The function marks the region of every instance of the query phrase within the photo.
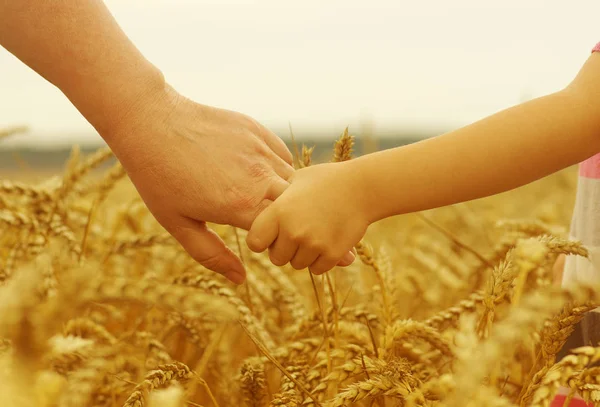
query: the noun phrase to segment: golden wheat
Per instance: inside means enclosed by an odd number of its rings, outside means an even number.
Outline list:
[[[18,407],[93,406],[118,407],[248,406],[449,406],[547,406],[561,384],[591,402],[600,400],[599,369],[591,365],[600,359],[598,348],[581,348],[559,361],[556,356],[585,313],[600,305],[600,287],[576,287],[563,291],[553,286],[552,265],[558,255],[589,256],[585,246],[565,239],[575,183],[574,171],[566,171],[508,194],[415,215],[393,218],[372,226],[364,239],[356,246],[357,262],[346,269],[335,269],[325,276],[310,278],[307,273],[273,266],[265,255],[257,255],[239,245],[246,232],[213,224],[225,242],[241,255],[249,275],[247,286],[237,287],[195,263],[149,214],[118,162],[103,173],[98,167],[113,155],[105,148],[86,157],[75,147],[63,174],[33,185],[19,180],[0,180],[0,338],[0,390],[6,405]],[[332,162],[351,160],[354,141],[347,128],[335,144]],[[313,164],[313,148],[303,147],[294,161],[302,168]]]

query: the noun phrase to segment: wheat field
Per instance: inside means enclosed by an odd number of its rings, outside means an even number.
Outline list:
[[[310,406],[332,407],[345,406],[547,406],[561,384],[591,401],[600,401],[599,368],[592,365],[600,358],[600,347],[579,347],[559,361],[556,355],[584,313],[600,304],[600,287],[557,288],[551,269],[558,255],[588,256],[585,246],[566,240],[577,176],[572,168],[514,191],[484,199],[422,213],[395,217],[373,225],[357,248],[359,262],[315,278],[309,272],[271,266],[267,256],[253,254],[243,245],[245,232],[225,226],[214,226],[230,247],[240,255],[248,272],[248,282],[238,288],[192,261],[151,216],[112,154],[106,148],[84,157],[75,147],[63,172],[34,182],[3,178],[0,183],[0,393],[4,405],[12,407],[59,407]],[[353,140],[345,131],[335,145],[332,160],[350,159]],[[303,147],[297,165],[310,165],[312,149]],[[108,171],[96,169],[111,163]]]

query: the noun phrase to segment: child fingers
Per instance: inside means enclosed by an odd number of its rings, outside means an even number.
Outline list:
[[[315,262],[309,266],[309,271],[315,275],[319,275],[324,273],[330,270],[336,266],[340,260],[340,257],[321,254],[323,255],[319,256]]]
[[[269,257],[272,263],[277,266],[283,266],[289,262],[294,256],[298,248],[297,244],[295,243],[284,234],[280,234],[275,241],[269,249]]]
[[[338,263],[337,265],[341,267],[345,267],[351,265],[354,261],[356,257],[353,251],[348,251],[342,258]]]
[[[279,231],[278,228],[278,223],[273,210],[273,204],[262,211],[253,222],[246,238],[246,242],[248,246],[253,252],[260,253],[264,251],[271,246],[276,239]]]
[[[263,199],[256,207],[250,210],[246,211],[241,211],[237,212],[230,222],[231,225],[245,230],[250,230],[257,217],[270,206],[273,202],[267,199]]]
[[[312,250],[306,247],[301,246],[298,250],[293,258],[290,263],[293,268],[297,270],[301,270],[307,268],[316,261],[319,256],[319,251]]]

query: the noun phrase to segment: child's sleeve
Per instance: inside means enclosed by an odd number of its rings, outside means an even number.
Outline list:
[[[565,268],[563,276],[563,286],[575,282],[593,282],[600,283],[600,154],[580,163],[577,191],[570,231],[570,238],[581,241],[590,251],[590,260],[579,256],[568,256],[565,263]]]
[[[579,256],[567,256],[562,284],[566,285],[576,282],[593,282],[600,283],[600,153],[580,163],[579,170],[577,191],[570,232],[570,237],[583,243],[590,251],[590,260]],[[592,53],[600,51],[600,42],[592,49]]]

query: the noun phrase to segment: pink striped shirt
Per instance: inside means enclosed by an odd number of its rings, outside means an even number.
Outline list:
[[[582,177],[589,178],[600,179],[600,153],[590,158],[580,164],[580,168],[579,175]],[[592,49],[592,53],[596,52],[600,52],[600,42]]]
[[[573,256],[567,256],[563,277],[563,284],[576,283],[576,282],[589,283],[593,282],[600,283],[600,154],[597,154],[580,163],[577,190],[570,231],[570,238],[581,241],[590,251],[589,259]],[[592,53],[600,51],[600,42],[592,49]],[[600,312],[600,308],[596,311]]]

